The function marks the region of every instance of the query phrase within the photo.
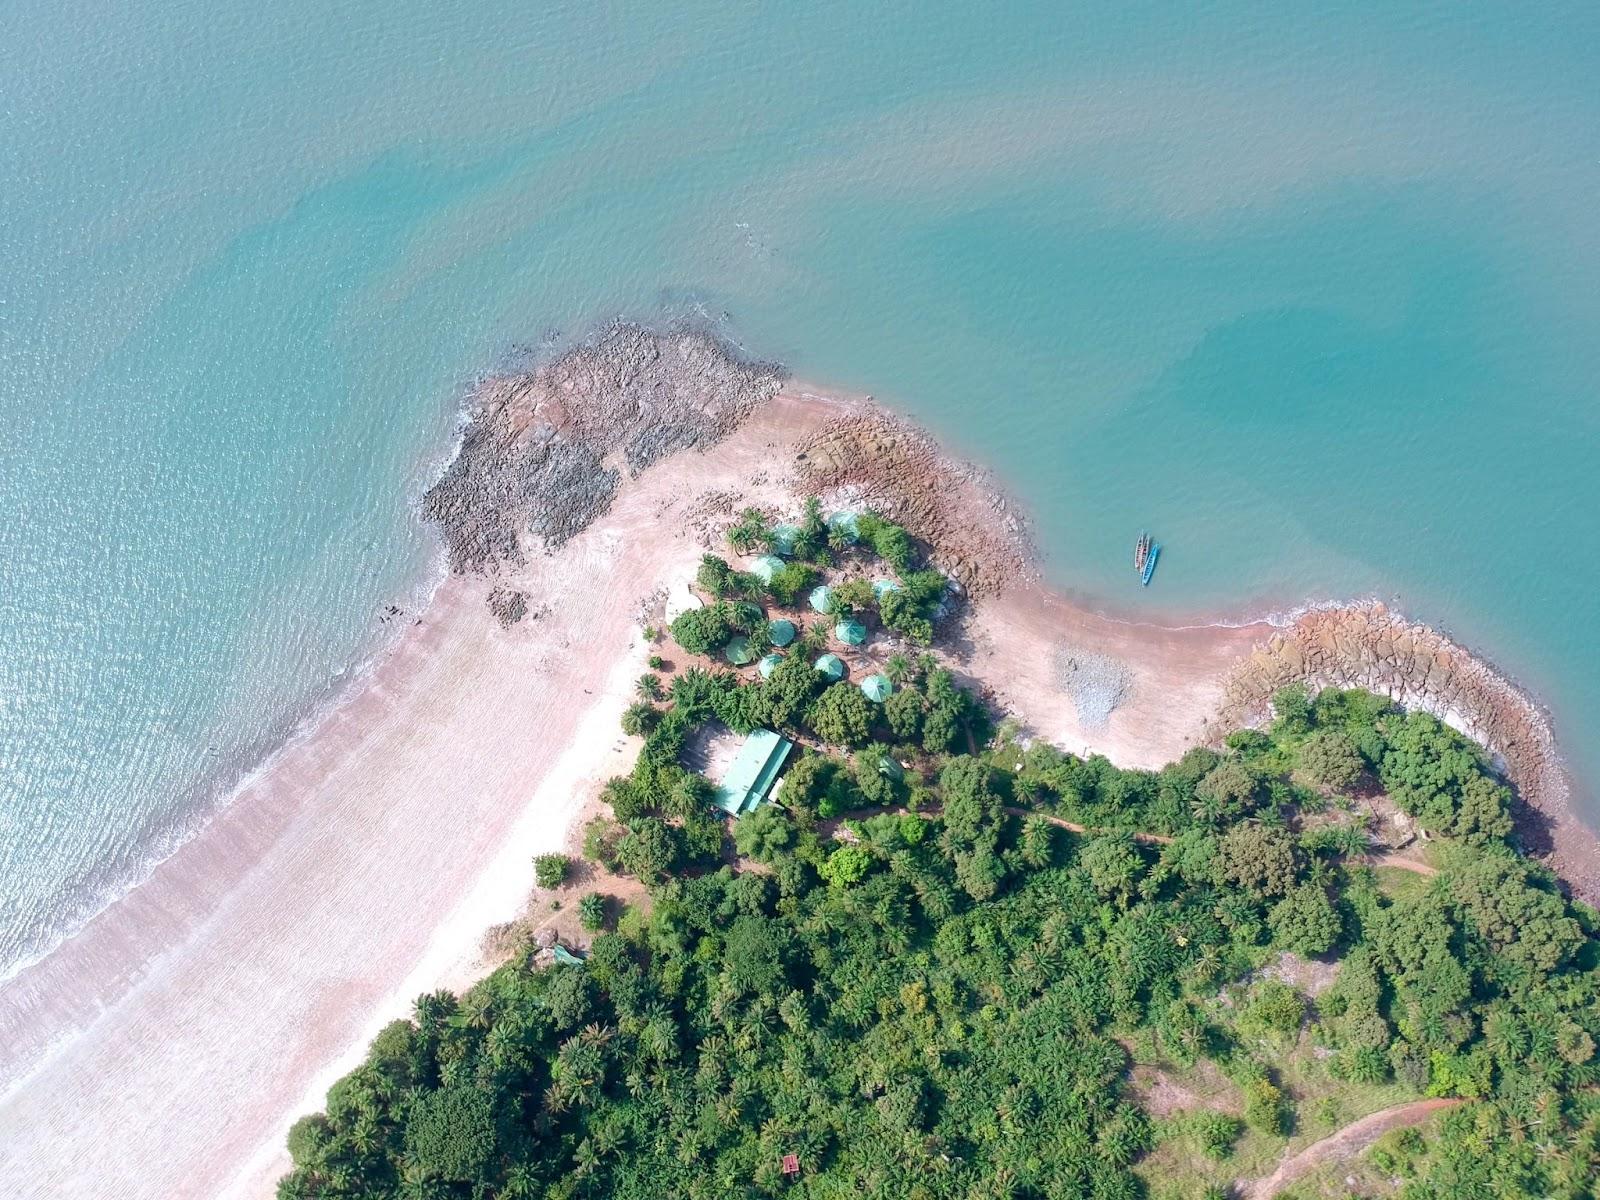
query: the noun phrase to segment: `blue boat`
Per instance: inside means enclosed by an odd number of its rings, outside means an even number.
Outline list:
[[[1149,585],[1155,569],[1161,548],[1161,544],[1152,542],[1141,570],[1141,582],[1144,587]]]

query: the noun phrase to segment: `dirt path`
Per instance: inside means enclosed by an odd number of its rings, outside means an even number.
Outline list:
[[[1439,873],[1437,868],[1413,858],[1393,852],[1354,857],[1351,861],[1375,867],[1391,867],[1408,871],[1429,877],[1435,876]]]
[[[1344,1159],[1358,1155],[1389,1130],[1420,1124],[1438,1111],[1455,1107],[1466,1102],[1460,1099],[1428,1099],[1406,1103],[1365,1116],[1290,1156],[1284,1157],[1270,1176],[1254,1181],[1243,1181],[1237,1188],[1238,1194],[1246,1200],[1270,1200],[1282,1190],[1330,1159]]]

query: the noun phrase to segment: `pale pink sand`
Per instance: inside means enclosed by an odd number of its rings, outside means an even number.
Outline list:
[[[484,582],[452,580],[363,690],[278,761],[155,874],[57,951],[0,989],[0,1187],[7,1197],[162,1198],[266,1195],[287,1163],[282,1140],[293,1118],[319,1105],[326,1085],[358,1060],[369,1037],[424,990],[470,979],[481,933],[521,910],[532,884],[531,854],[561,847],[570,818],[606,775],[624,767],[618,721],[645,658],[636,618],[642,598],[696,563],[700,550],[677,518],[705,490],[736,486],[767,464],[767,447],[826,415],[825,403],[768,405],[731,438],[686,466],[679,455],[625,488],[611,513],[554,555],[534,560],[519,580],[543,615],[502,631],[484,608]]]

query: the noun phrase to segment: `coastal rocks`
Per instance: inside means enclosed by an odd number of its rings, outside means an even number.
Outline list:
[[[876,410],[847,414],[829,423],[802,446],[796,461],[796,476],[804,490],[849,496],[851,503],[873,508],[917,533],[931,543],[937,565],[973,599],[995,593],[1005,584],[1036,574],[1024,526],[1004,497],[975,469],[944,457],[931,438],[889,414]],[[973,512],[986,512],[991,519],[975,522]]]
[[[453,572],[487,572],[521,563],[534,549],[559,547],[609,509],[625,471],[634,476],[670,453],[713,445],[779,389],[783,372],[772,364],[745,362],[727,344],[707,333],[690,330],[659,332],[620,322],[533,371],[483,380],[469,399],[467,423],[457,455],[422,501],[422,515],[439,527]]]
[[[491,590],[487,598],[488,607],[502,628],[509,628],[523,620],[527,614],[529,597],[526,592],[499,587]]]
[[[1552,851],[1561,860],[1563,848],[1553,843],[1548,828],[1570,820],[1568,785],[1547,717],[1525,693],[1437,630],[1393,614],[1381,603],[1311,611],[1241,660],[1226,680],[1221,708],[1205,737],[1215,742],[1232,729],[1269,720],[1272,695],[1284,686],[1299,682],[1311,687],[1360,687],[1388,696],[1401,705],[1430,712],[1484,745],[1527,806],[1519,823],[1526,846],[1535,853]],[[1575,853],[1556,867],[1580,895],[1600,896],[1600,873],[1591,855]]]
[[[1055,648],[1054,671],[1056,686],[1071,699],[1080,724],[1086,730],[1104,729],[1111,715],[1126,699],[1132,684],[1132,674],[1128,666],[1120,660],[1103,654],[1084,652],[1062,643]]]

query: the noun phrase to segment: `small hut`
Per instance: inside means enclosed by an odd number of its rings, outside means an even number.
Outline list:
[[[837,655],[826,653],[816,659],[814,663],[814,669],[822,673],[834,682],[843,679],[846,673],[845,663]]]
[[[847,510],[841,510],[830,515],[826,520],[831,533],[853,544],[859,539],[859,532],[858,513]]]
[[[786,557],[793,555],[802,533],[801,527],[793,524],[779,524],[774,527],[771,532],[773,552]]]
[[[778,618],[770,621],[768,627],[771,644],[776,647],[786,647],[793,641],[797,634],[797,629],[793,623],[783,618]]]
[[[893,685],[887,677],[881,674],[875,673],[860,681],[860,689],[869,700],[879,703],[886,701],[893,691]]]
[[[861,623],[850,618],[845,618],[836,623],[834,630],[834,635],[839,641],[852,646],[859,646],[866,640],[867,630]]]
[[[783,568],[784,562],[779,558],[769,554],[756,558],[751,565],[751,572],[764,584],[770,584],[775,574]]]
[[[888,578],[881,578],[873,581],[872,586],[875,597],[880,601],[889,593],[902,591],[903,587],[898,581]]]
[[[775,653],[769,653],[761,658],[757,665],[760,675],[764,678],[769,678],[777,666],[782,660],[782,656]]]
[[[811,591],[809,598],[809,603],[812,609],[818,613],[827,614],[832,612],[834,603],[831,589],[826,585],[819,585]]]
[[[749,639],[741,635],[733,638],[723,647],[723,654],[728,662],[735,666],[744,666],[753,661],[755,656],[750,646]]]

